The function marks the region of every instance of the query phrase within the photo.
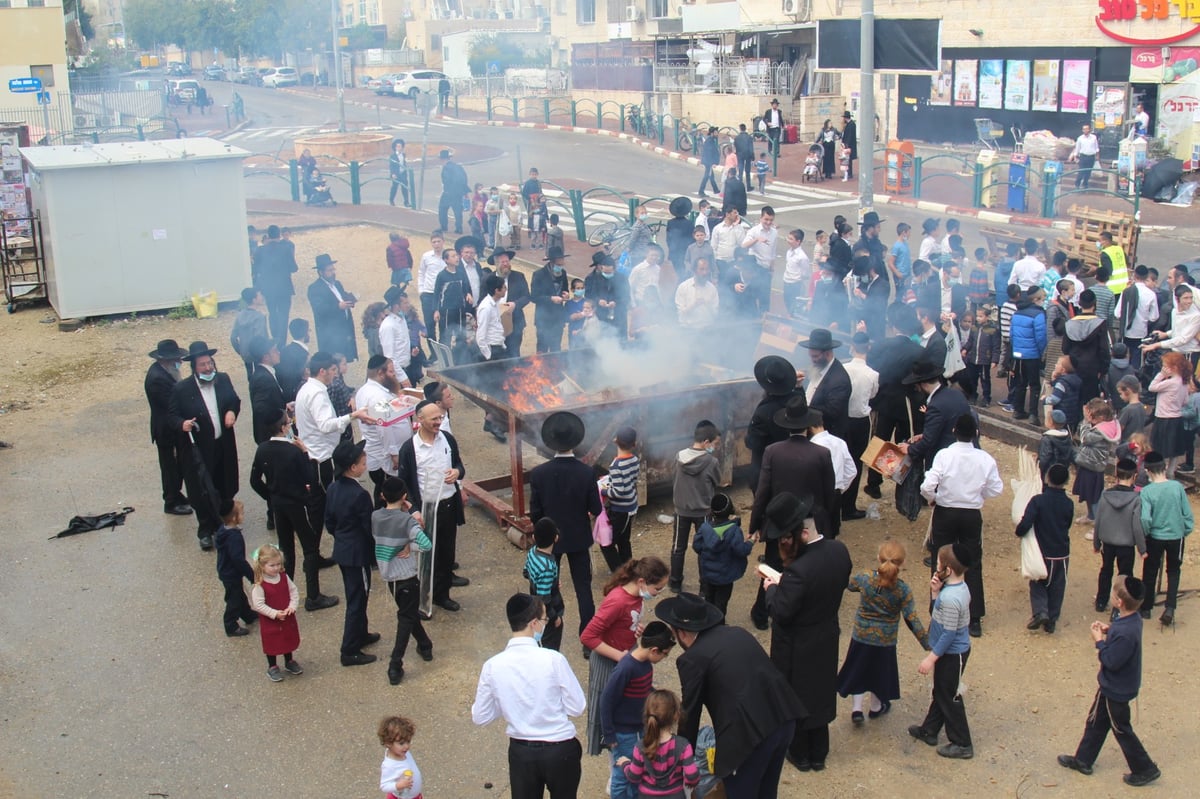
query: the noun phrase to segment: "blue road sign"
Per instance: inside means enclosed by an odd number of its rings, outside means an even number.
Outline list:
[[[487,64],[487,72],[490,74],[496,74],[500,72],[500,63],[492,61]]]
[[[8,87],[10,92],[17,93],[27,93],[40,92],[43,88],[41,78],[29,77],[27,78],[14,78],[9,80]]]
[[[51,104],[51,96],[49,92],[44,90],[38,91],[38,97],[37,97],[39,105],[47,105],[47,106]]]

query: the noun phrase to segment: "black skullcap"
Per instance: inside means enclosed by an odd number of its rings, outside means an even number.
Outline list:
[[[506,604],[506,615],[509,620],[517,619],[528,613],[529,609],[533,606],[534,600],[531,595],[523,593],[517,593],[510,597]]]
[[[971,552],[965,545],[960,542],[954,542],[951,546],[955,558],[966,570],[972,566]]]
[[[370,357],[367,364],[368,371],[375,371],[385,366],[389,359],[385,356],[381,354],[375,354]]]

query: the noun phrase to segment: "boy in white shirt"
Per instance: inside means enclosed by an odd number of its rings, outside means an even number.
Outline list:
[[[788,249],[785,254],[785,269],[783,279],[783,295],[787,312],[794,317],[799,315],[800,309],[806,305],[810,294],[809,289],[812,279],[812,263],[802,246],[805,236],[803,229],[794,229],[787,234]]]

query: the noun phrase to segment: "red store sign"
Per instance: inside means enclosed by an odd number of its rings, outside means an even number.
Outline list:
[[[1107,36],[1123,43],[1135,45],[1152,46],[1168,45],[1186,40],[1200,33],[1200,0],[1098,0],[1099,12],[1095,19],[1097,27]],[[1156,38],[1127,36],[1111,30],[1105,23],[1140,20],[1151,24],[1143,26],[1148,33],[1163,26],[1153,25],[1154,22],[1169,20],[1176,17],[1182,22],[1191,24],[1191,28],[1181,33]]]

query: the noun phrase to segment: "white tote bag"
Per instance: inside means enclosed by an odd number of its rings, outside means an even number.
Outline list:
[[[1031,530],[1021,537],[1021,573],[1023,578],[1032,581],[1045,579],[1049,576],[1035,533]]]

